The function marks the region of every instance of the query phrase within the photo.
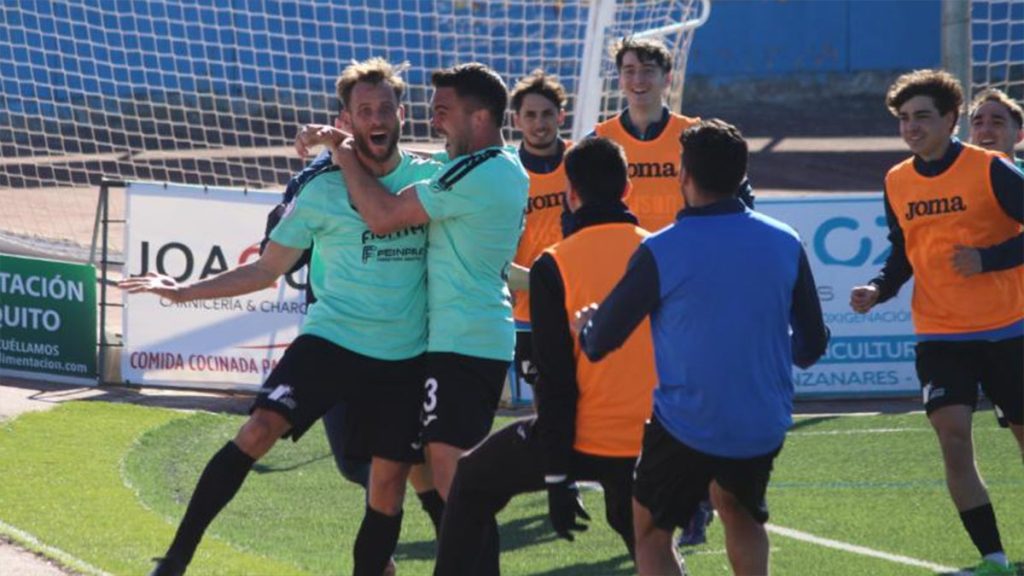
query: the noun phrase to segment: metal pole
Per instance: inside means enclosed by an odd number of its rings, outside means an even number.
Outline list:
[[[108,236],[109,226],[108,222],[109,212],[109,183],[105,178],[101,183],[98,208],[102,211],[102,234],[101,257],[100,309],[99,320],[100,327],[99,334],[98,372],[97,377],[98,383],[102,385],[104,380],[107,340],[106,335],[106,321],[107,299]]]
[[[973,95],[971,67],[971,0],[942,0],[941,9],[941,16],[942,68],[954,75],[962,82],[965,98],[968,102]],[[968,133],[969,121],[964,110],[960,110],[958,133],[961,139],[965,139]]]

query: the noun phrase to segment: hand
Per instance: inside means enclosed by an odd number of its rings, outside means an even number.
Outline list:
[[[150,272],[143,276],[133,276],[119,282],[118,287],[131,294],[140,293],[152,293],[176,303],[188,300],[185,293],[186,287],[181,285],[171,277],[153,272]]]
[[[597,311],[600,306],[596,303],[592,303],[576,312],[572,321],[570,327],[574,335],[578,336],[579,334]]]
[[[333,148],[351,135],[333,126],[318,124],[306,124],[295,137],[294,145],[295,149],[299,156],[304,158],[309,155],[310,148],[321,145]]]
[[[873,285],[856,286],[851,290],[850,305],[855,312],[862,313],[866,313],[877,303],[879,296],[878,288]]]
[[[980,251],[976,249],[960,245],[955,245],[952,260],[954,270],[963,277],[970,277],[982,272],[982,264]]]
[[[354,165],[359,165],[359,161],[354,148],[354,140],[351,138],[347,138],[342,141],[332,148],[332,159],[333,163],[341,168],[343,172]]]
[[[578,521],[579,518],[589,521],[590,517],[584,507],[578,490],[567,478],[559,482],[547,484],[549,518],[556,534],[560,537],[572,542],[574,538],[573,532],[587,531],[588,526]]]

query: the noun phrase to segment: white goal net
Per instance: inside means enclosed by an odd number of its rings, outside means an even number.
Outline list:
[[[1019,102],[1024,102],[1024,0],[971,0],[971,96],[987,88],[999,88]]]
[[[606,56],[609,41],[628,34],[654,34],[663,38],[676,56],[671,105],[679,105],[692,31],[708,17],[708,0],[322,0],[306,2],[283,0],[132,0],[92,0],[72,3],[31,0],[0,3],[0,188],[96,185],[102,177],[255,187],[278,187],[303,164],[289,147],[298,128],[308,122],[328,123],[337,111],[333,82],[347,62],[377,56],[409,64],[405,139],[415,142],[429,142],[429,72],[461,62],[480,61],[496,69],[510,85],[537,67],[559,76],[572,96],[566,135],[588,133],[596,120],[618,109],[614,68]]]

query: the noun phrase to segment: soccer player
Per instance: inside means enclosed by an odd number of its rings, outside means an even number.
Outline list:
[[[889,89],[885,104],[899,120],[900,134],[914,156],[894,166],[886,176],[884,205],[892,247],[880,274],[867,284],[852,288],[850,305],[855,312],[864,313],[895,296],[901,286],[913,276],[912,316],[917,338],[916,365],[927,416],[937,435],[944,461],[947,486],[964,527],[983,558],[974,574],[1014,574],[1003,549],[994,512],[975,463],[971,424],[979,385],[1005,417],[1024,453],[1024,228],[1024,174],[1014,168],[1002,154],[963,144],[952,135],[964,100],[958,80],[945,71],[921,70],[900,76]]]
[[[700,122],[684,132],[681,178],[687,206],[673,225],[647,237],[632,257],[625,274],[601,305],[582,309],[576,322],[580,346],[590,361],[597,362],[619,347],[649,314],[658,380],[654,395],[654,413],[645,429],[641,455],[636,467],[633,508],[637,563],[640,574],[681,574],[680,560],[671,538],[673,528],[686,524],[708,490],[724,526],[728,557],[735,574],[768,574],[769,543],[763,524],[768,517],[765,493],[771,470],[792,420],[792,366],[809,367],[824,353],[828,337],[808,260],[797,234],[787,225],[748,209],[735,195],[747,169],[747,145],[737,129],[717,119]]]
[[[671,83],[672,55],[661,40],[626,37],[611,47],[619,78],[619,87],[628,106],[621,113],[597,125],[594,134],[612,139],[624,147],[629,165],[629,175],[634,189],[626,203],[639,219],[640,226],[653,232],[674,222],[685,201],[679,189],[679,177],[681,152],[680,139],[682,132],[700,120],[671,112],[665,101],[665,94]],[[753,193],[745,177],[740,188],[740,196],[749,207],[753,208]]]
[[[358,418],[358,409],[352,409],[347,402],[341,401],[325,413],[322,419],[325,432],[338,470],[344,478],[367,489],[369,480],[371,456],[366,453],[352,454],[350,440],[358,427],[354,420]],[[307,182],[321,172],[334,167],[329,147],[325,147],[306,167],[291,178],[286,186],[281,203],[268,214],[264,239],[261,243],[261,254],[269,241],[271,233],[283,215],[296,200]],[[428,514],[438,534],[443,511],[443,502],[433,486],[429,468],[424,464],[416,464],[411,469],[409,478],[423,509]],[[296,151],[303,157],[307,156],[309,149],[315,145],[324,143],[317,133],[324,129],[323,125],[309,124],[297,134],[295,141]],[[305,250],[289,274],[309,265],[312,248]],[[334,129],[343,133],[347,127],[342,115],[344,104],[334,120]],[[306,293],[307,306],[316,301],[311,282],[307,282]],[[307,278],[312,277],[312,272],[307,270]]]
[[[509,96],[504,82],[492,69],[475,62],[433,72],[432,127],[446,139],[445,150],[450,160],[432,177],[393,196],[358,163],[351,142],[345,141],[333,151],[359,212],[376,235],[389,235],[410,227],[429,224],[427,257],[429,317],[430,324],[423,406],[423,443],[437,490],[446,500],[459,457],[486,436],[492,424],[514,349],[514,325],[506,279],[522,231],[529,181],[515,148],[505,147],[501,131]]]
[[[1004,153],[1015,162],[1016,166],[1024,171],[1024,158],[1015,157],[1014,147],[1024,140],[1024,111],[1018,103],[998,89],[990,88],[978,94],[969,106],[970,132],[970,144]]]
[[[581,355],[570,333],[570,313],[593,301],[602,299],[625,271],[628,259],[646,235],[622,201],[629,187],[625,157],[620,146],[604,138],[590,138],[570,149],[564,159],[573,232],[569,237],[546,249],[533,265],[530,275],[530,306],[533,316],[538,379],[535,388],[537,416],[521,420],[494,434],[461,459],[447,505],[435,573],[440,575],[499,573],[496,514],[517,494],[548,489],[549,517],[557,535],[572,541],[574,532],[584,528],[577,518],[588,519],[572,483],[581,480],[597,481],[603,486],[608,522],[621,537],[629,554],[633,553],[631,494],[633,467],[640,449],[644,421],[651,415],[652,392],[656,379],[649,327],[640,330],[607,361],[594,365]],[[594,254],[601,254],[600,265],[594,265]]]
[[[354,547],[354,574],[380,576],[391,557],[399,535],[405,484],[410,465],[423,457],[414,447],[419,429],[418,417],[422,398],[423,356],[426,346],[426,229],[414,225],[388,235],[374,235],[351,205],[345,183],[337,170],[326,170],[312,179],[272,233],[266,250],[258,260],[212,278],[182,286],[169,277],[153,274],[123,281],[120,285],[131,293],[150,292],[175,302],[236,296],[264,289],[295,264],[304,249],[313,246],[311,281],[318,299],[309,309],[299,337],[294,340],[260,390],[249,417],[236,436],[211,459],[200,478],[172,544],[152,574],[183,574],[209,524],[238,491],[255,461],[267,453],[280,437],[299,438],[314,422],[341,399],[358,408],[360,433],[372,458],[366,511]],[[397,147],[404,112],[399,102],[405,84],[386,61],[373,59],[347,67],[337,85],[344,106],[343,121],[354,137],[355,157],[391,194],[436,172],[438,164],[409,156]]]
[[[561,239],[563,235],[561,219],[566,196],[566,181],[563,157],[570,143],[559,137],[558,131],[565,118],[566,91],[556,78],[538,69],[520,80],[511,91],[511,103],[514,125],[522,134],[519,156],[530,177],[529,199],[526,210],[525,225],[515,258],[509,272],[509,285],[514,291],[513,315],[516,329],[515,357],[513,367],[521,391],[524,385],[533,386],[537,372],[533,358],[528,287],[530,267],[543,250]]]

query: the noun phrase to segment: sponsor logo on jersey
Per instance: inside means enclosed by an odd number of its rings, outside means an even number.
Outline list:
[[[966,211],[967,208],[961,196],[954,196],[949,198],[941,198],[928,200],[907,202],[907,211],[904,216],[908,222],[917,217],[921,217],[939,215],[949,213]]]
[[[678,178],[678,173],[676,164],[672,162],[651,162],[647,163],[628,163],[628,176],[631,178]]]
[[[562,207],[565,202],[566,192],[557,192],[553,193],[535,196],[531,196],[528,200],[525,214],[529,214],[536,210],[541,210],[558,207]]]

